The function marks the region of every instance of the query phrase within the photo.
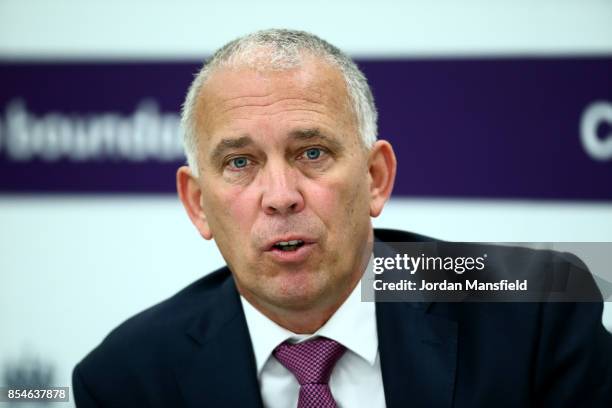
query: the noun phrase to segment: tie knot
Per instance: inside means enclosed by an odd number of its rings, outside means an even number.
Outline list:
[[[300,385],[309,384],[327,384],[336,363],[344,353],[346,349],[342,344],[330,339],[321,337],[313,340],[295,344],[285,342],[278,346],[274,351],[274,355],[280,363],[293,373]]]

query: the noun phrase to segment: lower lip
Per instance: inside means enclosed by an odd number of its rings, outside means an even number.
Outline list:
[[[265,252],[275,261],[281,263],[298,263],[307,260],[310,255],[314,249],[315,243],[309,243],[303,245],[295,250],[291,251],[286,251],[275,248]]]

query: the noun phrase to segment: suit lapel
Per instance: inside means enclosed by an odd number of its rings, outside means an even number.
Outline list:
[[[195,342],[194,348],[176,371],[177,379],[188,407],[246,407],[259,408],[263,407],[257,378],[255,361],[248,330],[238,295],[232,278],[229,277],[212,303],[215,309],[207,313],[190,328],[188,334]]]
[[[381,367],[386,401],[389,408],[402,407],[417,408],[421,407],[434,408],[451,407],[453,396],[457,355],[457,323],[424,312],[426,308],[425,304],[393,303],[377,303],[376,310]]]
[[[428,313],[435,306],[444,306],[427,302],[376,302],[376,315],[380,358],[386,403],[388,408],[404,407],[419,408],[448,408],[452,406],[457,358],[457,323],[447,318]],[[396,251],[378,240],[375,249],[375,256],[394,257]],[[424,241],[421,236],[401,236],[390,239],[399,242]]]

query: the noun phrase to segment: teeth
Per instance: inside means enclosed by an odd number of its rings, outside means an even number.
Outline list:
[[[296,250],[299,246],[303,244],[303,240],[293,240],[289,241],[282,241],[275,244],[276,247],[284,251],[289,251]]]
[[[282,241],[277,243],[276,245],[281,246],[288,246],[299,245],[297,244],[304,242],[300,240],[292,240],[290,241]]]

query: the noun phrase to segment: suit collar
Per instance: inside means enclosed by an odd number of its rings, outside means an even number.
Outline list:
[[[193,342],[189,354],[177,364],[175,370],[178,383],[188,407],[214,406],[263,408],[256,372],[255,361],[249,334],[234,281],[227,270],[228,276],[218,292],[210,300],[208,304],[209,311],[203,311],[200,316],[186,332]]]
[[[397,252],[392,246],[392,243],[419,242],[437,241],[428,237],[398,230],[380,229],[375,229],[373,252],[374,257],[394,258]],[[424,300],[417,302],[401,302],[412,308],[426,312],[431,308],[432,302]],[[369,271],[366,271],[366,276]]]

